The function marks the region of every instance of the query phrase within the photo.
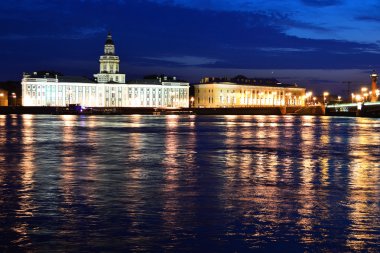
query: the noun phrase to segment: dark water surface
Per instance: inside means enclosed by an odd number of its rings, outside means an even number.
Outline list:
[[[36,252],[47,251],[92,252],[127,251],[170,252],[273,252],[380,252],[380,119],[318,117],[262,116],[65,116],[0,115],[0,251],[11,252],[18,250]]]

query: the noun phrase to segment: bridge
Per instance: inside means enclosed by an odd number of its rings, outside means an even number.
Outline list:
[[[327,105],[325,109],[325,114],[327,115],[342,116],[353,116],[374,117],[380,117],[380,101],[376,102],[353,103],[351,103],[331,104]]]

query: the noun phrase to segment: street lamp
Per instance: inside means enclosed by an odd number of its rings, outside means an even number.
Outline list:
[[[314,97],[313,98],[314,105],[316,105],[316,101],[317,99],[318,98]]]
[[[323,94],[324,100],[325,105],[326,103],[328,95],[329,97],[329,92],[324,92]]]
[[[195,101],[194,97],[191,97],[190,102],[191,100],[190,106],[191,108],[194,107],[194,99]]]
[[[365,98],[364,102],[366,102],[369,94],[367,92],[363,94],[364,98]]]
[[[13,104],[15,107],[16,103],[16,99],[17,97],[16,93],[12,92],[14,93],[11,93],[11,95],[13,99]]]
[[[361,93],[363,96],[365,92],[366,93],[368,90],[368,88],[367,87],[362,87],[361,89]]]
[[[351,93],[352,103],[354,102],[355,94],[353,92],[352,95]]]
[[[309,94],[309,98],[311,103],[312,95],[313,97],[313,92],[310,91]]]

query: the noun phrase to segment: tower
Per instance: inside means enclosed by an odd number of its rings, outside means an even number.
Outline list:
[[[378,77],[377,73],[373,72],[370,77],[371,77],[372,81],[372,85],[371,90],[372,90],[371,95],[371,102],[376,102],[377,100],[377,81]]]
[[[115,46],[112,37],[111,33],[108,33],[104,48],[104,55],[100,56],[99,62],[100,64],[100,68],[99,73],[94,75],[94,76],[97,80],[98,83],[107,83],[112,82],[121,83],[125,83],[125,74],[120,74],[119,71],[119,65],[120,61],[119,56],[115,55]]]

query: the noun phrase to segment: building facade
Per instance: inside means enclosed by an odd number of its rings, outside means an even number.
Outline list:
[[[289,85],[280,83],[275,79],[269,79],[247,78],[243,76],[239,76],[230,79],[224,78],[203,78],[200,84],[194,85],[194,106],[197,107],[211,108],[224,107],[249,107],[272,106],[305,106],[305,101],[306,89],[298,87],[295,85]]]
[[[24,74],[22,81],[22,102],[23,106],[66,106],[70,104],[79,104],[86,107],[151,107],[166,108],[189,107],[189,82],[177,80],[175,77],[157,76],[151,76],[141,80],[134,80],[129,82],[125,82],[125,75],[119,72],[119,57],[115,55],[115,49],[111,34],[109,34],[106,41],[104,51],[104,55],[100,57],[100,73],[94,75],[95,81],[84,77],[78,77],[64,76],[58,73],[35,72],[31,74]]]
[[[94,76],[98,83],[107,83],[112,82],[121,83],[125,83],[125,74],[123,74],[119,73],[119,67],[120,61],[119,56],[115,55],[115,47],[111,34],[109,33],[106,40],[104,48],[104,55],[100,56],[100,61],[99,59],[100,67],[99,73],[94,75]]]
[[[0,106],[8,106],[8,91],[1,89],[0,90]]]

